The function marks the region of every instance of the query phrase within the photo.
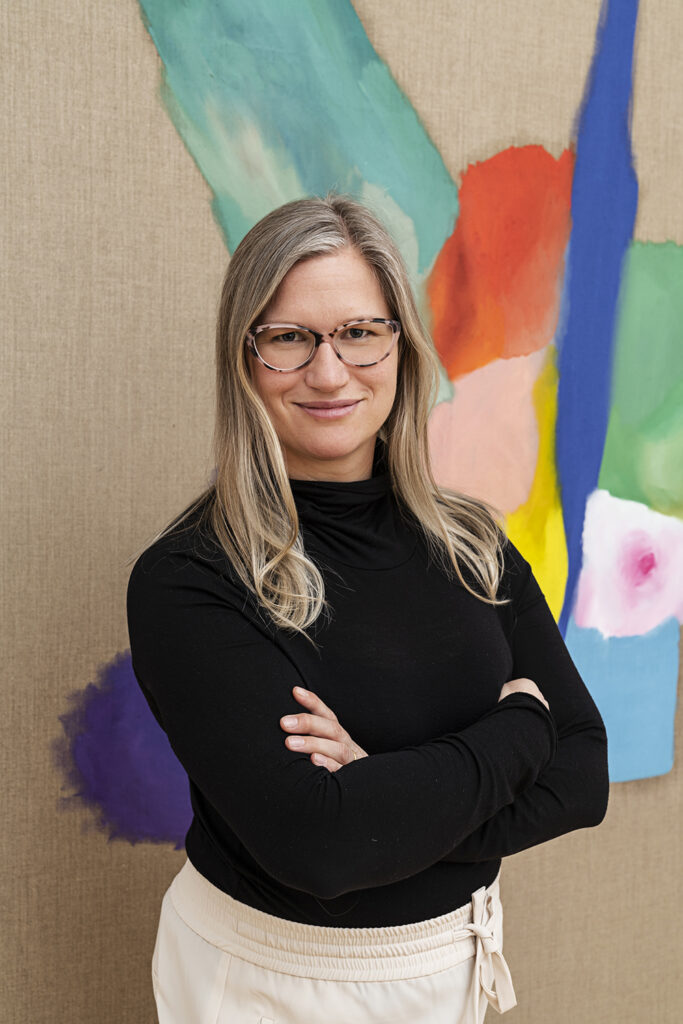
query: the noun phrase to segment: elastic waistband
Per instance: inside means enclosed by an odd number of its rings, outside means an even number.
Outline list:
[[[344,981],[405,979],[429,975],[456,965],[470,957],[496,953],[502,961],[502,907],[499,894],[500,869],[491,886],[479,888],[468,903],[444,915],[431,919],[397,926],[340,928],[305,924],[274,916],[242,903],[212,885],[188,860],[170,885],[168,895],[176,911],[189,927],[215,946],[242,959],[269,969],[302,977]]]

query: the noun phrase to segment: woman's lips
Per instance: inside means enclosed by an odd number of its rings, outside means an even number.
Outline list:
[[[347,415],[359,404],[360,400],[351,400],[347,402],[326,405],[322,403],[314,403],[310,404],[300,403],[295,403],[307,413],[315,418],[322,419],[330,419],[339,418]]]

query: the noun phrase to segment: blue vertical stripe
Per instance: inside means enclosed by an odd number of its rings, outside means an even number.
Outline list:
[[[569,248],[566,321],[558,339],[559,375],[556,452],[568,553],[568,579],[559,626],[565,632],[581,565],[582,530],[586,500],[597,485],[608,420],[614,336],[622,265],[632,234],[637,205],[638,187],[632,159],[630,131],[633,51],[639,0],[604,0],[599,20],[594,57],[576,127],[576,159],[572,192],[572,226]]]

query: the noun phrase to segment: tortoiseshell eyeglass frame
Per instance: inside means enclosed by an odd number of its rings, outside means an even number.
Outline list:
[[[395,346],[401,330],[401,325],[399,320],[367,317],[363,317],[341,324],[330,332],[322,333],[300,324],[286,323],[269,323],[256,326],[249,330],[246,335],[247,348],[267,368],[276,372],[287,373],[300,369],[312,361],[321,343],[328,339],[338,358],[346,364],[354,367],[361,368],[377,365],[389,356]],[[260,332],[270,328],[282,328],[304,330],[311,334],[314,339],[314,346],[306,360],[296,366],[285,369],[273,366],[265,361],[256,348],[255,339]],[[345,328],[352,327],[362,323],[381,323],[392,327],[393,335],[389,350],[380,359],[369,363],[358,364],[345,359],[339,351],[334,341],[334,337],[337,333]]]

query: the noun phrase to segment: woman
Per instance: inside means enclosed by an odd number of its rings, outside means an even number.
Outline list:
[[[428,464],[427,425],[438,378],[437,358],[421,324],[399,253],[384,229],[366,209],[345,196],[291,202],[260,220],[235,250],[225,278],[217,325],[216,482],[137,559],[127,591],[133,668],[145,695],[189,776],[194,817],[185,841],[188,859],[164,896],[153,962],[155,995],[161,1024],[232,1021],[342,1024],[348,1020],[480,1024],[490,1002],[501,1013],[517,1003],[502,949],[502,909],[498,886],[501,857],[604,819],[607,802],[606,738],[602,720],[574,665],[531,570],[484,502],[436,487]]]

